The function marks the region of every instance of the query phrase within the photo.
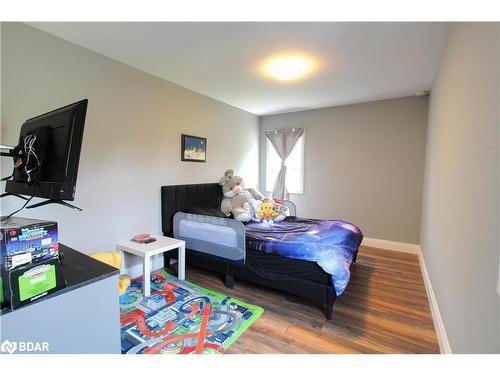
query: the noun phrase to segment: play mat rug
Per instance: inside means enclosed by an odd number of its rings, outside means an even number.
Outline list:
[[[201,353],[223,353],[245,331],[256,321],[263,312],[262,307],[244,303],[231,297],[206,289],[186,281],[180,281],[162,269],[153,273],[151,277],[151,296],[144,299],[142,289],[142,278],[134,279],[124,295],[120,296],[121,322],[121,350],[123,354],[133,354],[178,353],[182,354]]]

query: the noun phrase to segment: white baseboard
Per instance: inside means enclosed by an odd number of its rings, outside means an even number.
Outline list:
[[[397,251],[414,254],[418,256],[420,266],[429,303],[439,345],[441,354],[452,354],[451,347],[447,336],[442,318],[440,313],[435,295],[432,286],[430,278],[420,245],[415,244],[405,243],[372,238],[364,238],[361,245],[388,250]]]
[[[451,347],[446,333],[444,323],[441,316],[435,295],[433,289],[430,278],[425,261],[420,245],[418,248],[418,256],[421,270],[431,310],[433,321],[437,336],[441,354],[452,354]]]
[[[362,242],[362,245],[372,247],[389,250],[398,251],[414,254],[419,254],[419,245],[415,244],[399,242],[385,240],[373,238],[365,237]]]

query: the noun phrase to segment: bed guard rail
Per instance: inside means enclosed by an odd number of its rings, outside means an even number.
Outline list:
[[[234,219],[224,218],[202,215],[178,212],[174,215],[173,226],[174,237],[185,241],[187,249],[193,250],[220,257],[236,261],[245,261],[245,227],[243,223]]]
[[[291,216],[297,216],[296,213],[297,212],[295,203],[290,200],[283,200],[283,204],[289,209],[290,215]]]

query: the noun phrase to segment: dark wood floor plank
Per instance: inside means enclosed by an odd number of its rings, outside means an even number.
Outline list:
[[[439,348],[417,255],[362,246],[359,251],[357,263],[351,269],[351,280],[345,292],[335,303],[332,321],[327,321],[324,317],[321,304],[242,281],[237,280],[234,289],[225,288],[220,275],[200,269],[187,268],[187,279],[202,286],[263,307],[266,312],[226,352],[236,354],[251,353],[439,353]]]

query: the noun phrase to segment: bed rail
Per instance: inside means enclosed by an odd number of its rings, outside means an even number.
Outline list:
[[[187,249],[193,250],[235,261],[245,261],[245,225],[239,221],[232,219],[178,212],[174,215],[173,226],[174,237],[185,241]]]
[[[290,215],[291,216],[297,216],[296,213],[297,212],[295,203],[290,200],[283,200],[283,204],[289,209]]]

